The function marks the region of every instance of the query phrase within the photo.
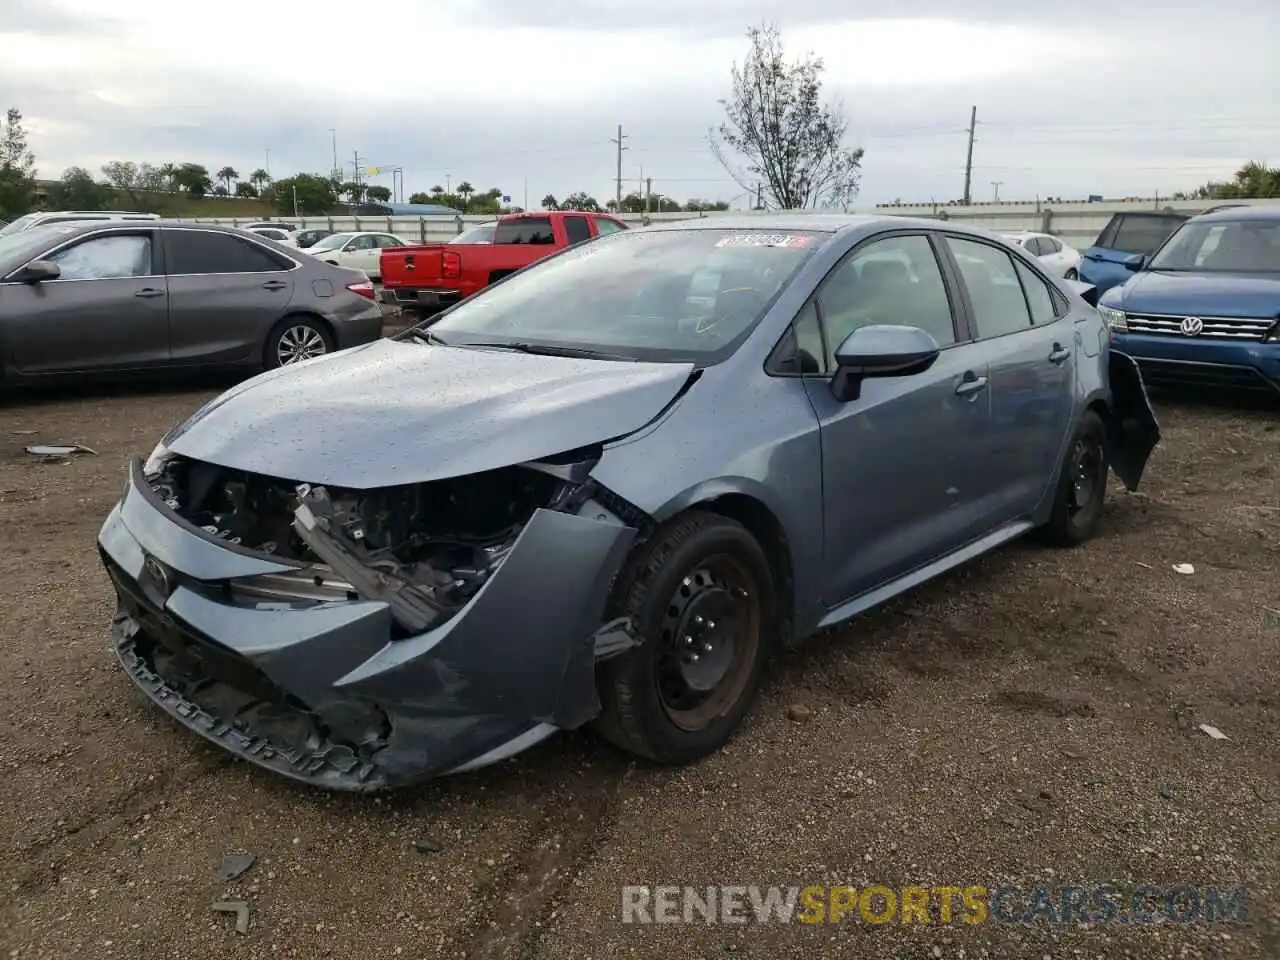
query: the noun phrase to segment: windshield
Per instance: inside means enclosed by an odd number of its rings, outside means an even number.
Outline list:
[[[710,362],[727,355],[744,339],[799,267],[821,244],[824,235],[816,232],[708,229],[678,229],[620,233],[588,242],[543,260],[459,304],[430,327],[445,343],[523,344],[548,349],[588,350],[634,359]]]
[[[34,214],[28,214],[17,219],[0,229],[0,236],[5,236],[23,231],[38,219],[38,216]]]
[[[314,251],[339,248],[355,235],[352,233],[339,233],[332,234],[319,240],[309,248]]]
[[[1280,218],[1273,220],[1253,220],[1186,222],[1154,256],[1149,266],[1152,270],[1175,271],[1264,272],[1280,272]]]
[[[492,243],[498,223],[492,222],[476,226],[461,233],[448,242],[453,244]]]

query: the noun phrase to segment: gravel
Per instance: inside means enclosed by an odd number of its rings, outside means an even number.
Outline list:
[[[120,492],[126,456],[147,452],[164,430],[225,384],[16,395],[0,401],[0,569],[8,587],[0,604],[0,873],[10,884],[0,921],[0,956],[64,958],[310,957],[431,958],[685,958],[1280,957],[1280,435],[1275,406],[1163,398],[1159,411],[1166,434],[1139,495],[1112,488],[1101,537],[1073,552],[1016,543],[782,658],[746,728],[721,753],[689,769],[637,765],[584,732],[563,736],[502,767],[380,799],[325,795],[247,767],[178,728],[136,693],[106,646],[111,596],[96,555],[95,533]],[[1249,925],[871,925],[852,915],[839,925],[621,924],[623,885],[789,885],[1219,885],[1249,889]],[[98,452],[62,462],[37,461],[25,445],[83,443]],[[225,900],[249,905],[248,934],[209,906]],[[250,870],[223,881],[217,871],[225,856],[255,857]],[[1230,739],[1212,740],[1198,725],[1216,726]]]

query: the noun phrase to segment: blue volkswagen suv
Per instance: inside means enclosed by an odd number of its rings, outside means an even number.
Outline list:
[[[1227,208],[1189,219],[1150,257],[1137,255],[1124,264],[1137,274],[1124,284],[1106,291],[1098,300],[1098,310],[1112,329],[1114,348],[1137,359],[1145,382],[1152,384],[1185,384],[1280,392],[1280,205]]]

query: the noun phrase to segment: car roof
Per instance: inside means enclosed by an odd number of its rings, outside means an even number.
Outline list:
[[[1258,221],[1280,221],[1280,204],[1267,204],[1265,205],[1248,205],[1228,207],[1201,214],[1192,218],[1197,222]]]
[[[783,231],[803,231],[836,234],[848,231],[871,232],[875,229],[918,230],[943,230],[987,239],[1003,237],[1001,233],[951,220],[929,219],[887,215],[802,212],[798,213],[754,214],[691,218],[684,220],[658,222],[631,232],[670,230],[703,230],[712,229],[744,231],[760,230]]]

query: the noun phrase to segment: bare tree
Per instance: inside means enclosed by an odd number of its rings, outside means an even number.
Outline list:
[[[751,50],[743,63],[732,66],[732,96],[719,101],[727,114],[724,122],[708,136],[717,159],[744,190],[764,193],[765,207],[799,209],[827,206],[848,207],[858,194],[864,148],[845,149],[844,143],[847,126],[840,100],[821,102],[823,61],[811,53],[789,63],[777,27],[770,23],[747,30]]]

